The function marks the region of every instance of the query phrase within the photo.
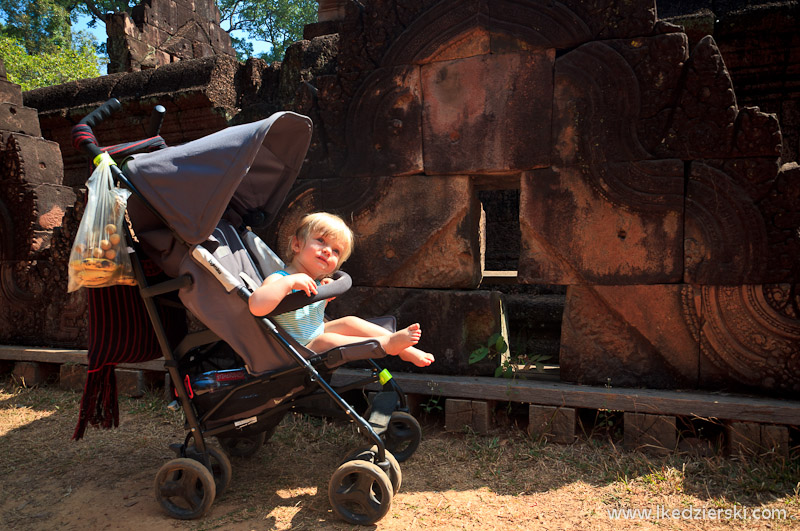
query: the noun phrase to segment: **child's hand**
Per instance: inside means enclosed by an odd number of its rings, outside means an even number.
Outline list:
[[[315,281],[308,275],[304,273],[297,273],[288,277],[292,283],[291,289],[305,292],[307,296],[311,297],[313,295],[317,294],[317,286]]]
[[[333,279],[329,277],[325,277],[320,281],[320,285],[323,286],[331,283],[335,281]],[[326,299],[327,303],[333,301],[336,297],[333,297]]]

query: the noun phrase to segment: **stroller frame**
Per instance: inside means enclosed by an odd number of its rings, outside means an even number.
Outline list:
[[[326,380],[324,373],[334,371],[326,363],[340,361],[342,347],[306,358],[294,347],[284,331],[268,318],[253,317],[278,343],[297,366],[255,375],[251,380],[233,387],[209,410],[199,416],[179,370],[179,360],[193,349],[222,340],[211,330],[188,333],[173,349],[162,321],[157,301],[172,304],[161,297],[193,284],[190,274],[150,285],[139,258],[142,250],[132,237],[128,225],[123,223],[127,240],[134,251],[131,261],[135,279],[165,362],[165,368],[174,385],[175,393],[186,418],[187,435],[183,443],[169,446],[176,452],[176,458],[162,466],[155,479],[156,498],[168,515],[181,519],[200,518],[230,483],[232,468],[227,455],[208,445],[205,438],[216,436],[222,444],[226,434],[236,433],[252,425],[267,424],[277,416],[278,422],[289,410],[326,394],[367,439],[372,446],[353,452],[333,475],[329,489],[329,498],[337,515],[350,523],[370,525],[386,515],[401,481],[398,461],[404,461],[415,451],[421,438],[421,430],[417,421],[409,414],[407,397],[388,372],[369,358],[371,375],[345,386],[335,387]],[[293,398],[245,419],[235,419],[209,427],[205,423],[238,392],[248,387],[267,383],[276,379],[303,374],[318,387],[314,392]],[[75,145],[97,161],[99,156],[109,156],[95,141],[90,130],[122,105],[113,97],[79,122],[84,135]],[[361,416],[340,394],[365,387],[376,382],[382,384],[382,391],[372,400],[369,421]],[[128,189],[165,227],[170,225],[115,164],[110,166],[115,182]],[[159,134],[164,108],[156,106],[147,133],[154,137]],[[365,499],[352,504],[352,486],[363,482],[365,475],[371,484],[362,495]],[[341,293],[350,288],[349,276],[339,271],[340,277],[328,286],[340,285]],[[251,291],[243,286],[235,287],[236,294],[247,303]],[[380,348],[376,340],[361,342],[370,349]],[[387,448],[388,444],[400,450],[396,458]],[[175,234],[177,241],[188,248],[193,246]],[[90,139],[84,137],[88,128]]]

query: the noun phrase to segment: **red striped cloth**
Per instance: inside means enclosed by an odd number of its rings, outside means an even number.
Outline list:
[[[76,440],[82,438],[88,424],[108,429],[119,426],[119,415],[116,380],[114,370],[117,363],[138,363],[159,358],[163,355],[143,302],[140,296],[138,287],[123,286],[87,289],[89,314],[88,325],[89,330],[88,347],[88,375],[81,403],[78,423],[72,438]],[[186,334],[185,310],[162,306],[160,314],[172,347]]]

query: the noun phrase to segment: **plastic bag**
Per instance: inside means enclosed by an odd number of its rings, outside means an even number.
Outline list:
[[[69,258],[69,269],[68,292],[72,292],[82,287],[92,288],[105,287],[116,285],[136,285],[123,229],[127,201],[131,191],[114,186],[110,165],[114,163],[110,156],[104,154],[87,182],[88,194],[87,204],[76,235]]]

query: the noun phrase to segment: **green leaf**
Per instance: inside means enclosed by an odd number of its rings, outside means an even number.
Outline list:
[[[478,362],[486,358],[489,353],[488,347],[480,347],[475,350],[470,354],[468,363],[473,364]]]
[[[488,343],[487,343],[490,348],[494,346],[496,343],[498,339],[502,337],[499,333],[493,333],[488,340]]]
[[[499,366],[495,369],[494,376],[495,377],[497,378],[502,376],[504,372],[504,370],[502,366]]]
[[[498,337],[495,342],[494,347],[495,345],[495,350],[500,354],[507,352],[508,348],[508,346],[504,338],[498,334],[497,333]]]

